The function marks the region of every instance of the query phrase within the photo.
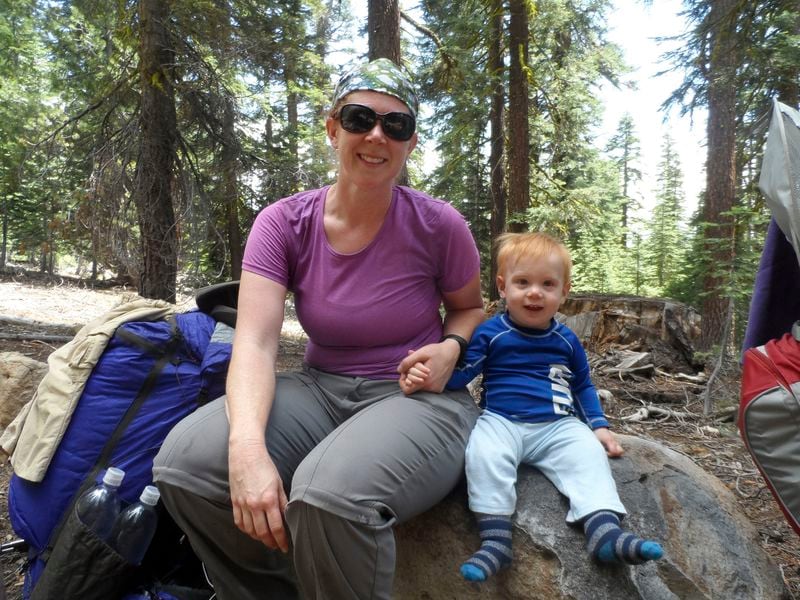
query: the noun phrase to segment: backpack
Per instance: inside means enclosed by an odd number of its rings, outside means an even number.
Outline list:
[[[738,428],[750,454],[791,527],[800,534],[800,422],[800,322],[796,322],[789,333],[778,339],[772,340],[761,346],[749,349],[744,353]]]
[[[101,352],[83,385],[82,390],[40,481],[28,481],[15,472],[9,486],[9,514],[13,530],[28,543],[28,560],[23,598],[33,600],[55,598],[115,598],[147,579],[159,579],[183,567],[179,562],[193,558],[183,536],[160,503],[158,532],[141,568],[129,566],[116,552],[83,527],[73,512],[78,498],[101,479],[109,465],[123,469],[126,474],[119,491],[123,505],[136,502],[143,488],[152,482],[152,462],[170,428],[204,402],[222,395],[231,351],[232,328],[197,310],[155,319],[125,322],[114,331]],[[50,363],[50,370],[66,370],[76,365],[74,360]],[[75,337],[93,340],[92,323]],[[75,573],[87,576],[72,587],[65,585],[65,580],[76,580]],[[65,374],[47,372],[55,378]]]

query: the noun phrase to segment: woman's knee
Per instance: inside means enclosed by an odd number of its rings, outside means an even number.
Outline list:
[[[178,486],[199,493],[205,493],[205,490],[225,490],[221,493],[217,492],[211,494],[217,500],[227,495],[227,448],[228,428],[227,419],[224,412],[224,398],[220,398],[202,407],[179,422],[168,434],[153,462],[153,474],[155,480]]]

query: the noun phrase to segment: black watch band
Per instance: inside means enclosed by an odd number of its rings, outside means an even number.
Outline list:
[[[447,339],[453,339],[459,344],[460,350],[458,358],[456,365],[459,365],[463,362],[468,345],[468,341],[461,336],[456,334],[447,334],[443,335],[439,341],[442,342]]]

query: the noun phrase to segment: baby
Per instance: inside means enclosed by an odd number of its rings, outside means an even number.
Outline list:
[[[624,451],[611,432],[590,377],[586,355],[575,333],[553,318],[570,290],[571,258],[565,245],[543,233],[508,233],[497,239],[497,285],[507,311],[488,320],[476,329],[463,360],[447,384],[448,389],[462,388],[479,374],[483,374],[482,412],[472,433],[465,453],[470,509],[476,514],[482,546],[461,566],[461,574],[469,581],[483,581],[512,563],[512,515],[515,511],[517,468],[524,463],[537,467],[571,503],[566,521],[583,525],[588,551],[599,561],[635,564],[660,558],[664,552],[657,542],[642,539],[620,528],[620,520],[626,513],[618,495],[607,457],[619,457]],[[418,362],[400,382],[404,392],[411,393],[425,382],[429,370]]]

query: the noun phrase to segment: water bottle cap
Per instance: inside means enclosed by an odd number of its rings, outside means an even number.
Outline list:
[[[156,505],[160,497],[160,492],[155,486],[149,485],[144,488],[144,489],[140,497],[141,502],[152,506]]]
[[[103,482],[106,484],[114,487],[118,487],[121,483],[125,475],[124,471],[118,468],[113,467],[109,467],[106,471],[103,478]]]

